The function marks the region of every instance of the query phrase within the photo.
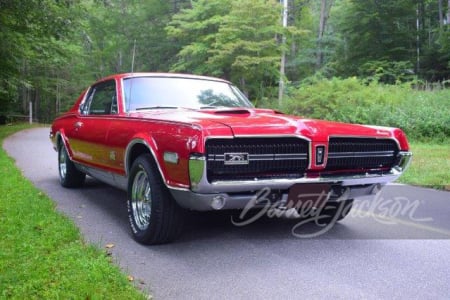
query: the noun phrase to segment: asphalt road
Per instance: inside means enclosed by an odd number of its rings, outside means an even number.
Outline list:
[[[339,224],[315,238],[304,238],[304,234],[316,233],[321,229],[311,225],[299,225],[299,220],[272,218],[241,227],[233,226],[228,215],[194,214],[185,229],[184,235],[175,243],[158,246],[141,246],[132,239],[127,225],[125,193],[90,178],[84,188],[71,190],[60,187],[57,172],[57,156],[48,138],[49,128],[40,128],[20,132],[5,140],[3,147],[13,157],[25,176],[54,200],[58,209],[72,219],[79,227],[86,240],[103,248],[108,244],[115,244],[110,251],[114,259],[126,273],[133,276],[137,285],[149,292],[157,299],[293,299],[315,298],[370,299],[450,299],[450,193],[428,189],[397,185],[387,186],[375,200],[359,199],[350,215]]]

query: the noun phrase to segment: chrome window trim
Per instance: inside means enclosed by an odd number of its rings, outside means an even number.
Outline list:
[[[86,91],[84,95],[83,94],[83,99],[81,100],[79,105],[78,108],[78,114],[82,116],[86,116],[89,114],[87,114],[82,111],[82,107],[84,107],[84,106],[88,100],[88,94],[89,96],[92,91],[93,87],[94,86],[90,86]]]
[[[245,102],[248,107],[243,106],[240,108],[249,109],[255,109],[253,104],[232,82],[223,79],[205,76],[187,74],[175,73],[154,73],[136,72],[128,73],[121,77],[120,76],[120,80],[122,95],[123,113],[129,114],[137,110],[129,110],[126,105],[125,96],[125,81],[134,79],[143,78],[183,79],[190,80],[206,81],[215,82],[226,84],[229,86],[231,91],[239,98]],[[226,107],[232,109],[236,109],[240,107],[238,106],[234,107]],[[131,91],[132,86],[131,84],[130,89]]]

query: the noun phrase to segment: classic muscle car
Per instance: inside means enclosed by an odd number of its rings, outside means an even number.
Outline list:
[[[72,188],[81,186],[87,175],[127,191],[127,204],[130,227],[134,238],[143,244],[158,244],[174,240],[180,232],[186,210],[242,210],[275,203],[278,208],[299,208],[296,194],[323,189],[326,193],[327,216],[340,220],[349,212],[354,197],[374,194],[384,185],[398,178],[409,164],[411,156],[407,139],[402,130],[394,128],[348,124],[290,116],[274,110],[257,108],[230,82],[215,78],[181,74],[132,73],[114,75],[100,80],[85,90],[70,110],[55,120],[51,128],[50,137],[58,156],[59,179],[62,186]],[[345,209],[336,209],[344,204]]]

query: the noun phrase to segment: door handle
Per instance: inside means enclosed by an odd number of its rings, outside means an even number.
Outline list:
[[[75,124],[74,122],[74,127],[77,129],[81,128],[83,126],[83,122],[79,121],[78,120]]]

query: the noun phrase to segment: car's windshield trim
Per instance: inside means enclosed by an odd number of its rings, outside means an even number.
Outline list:
[[[171,77],[157,76],[136,76],[132,77],[126,77],[122,79],[123,85],[123,106],[126,112],[155,109],[174,109],[178,108],[197,109],[235,108],[238,107],[255,108],[249,99],[236,87],[227,81],[221,80],[212,80],[203,78],[176,76]],[[160,89],[157,84],[154,96],[152,92],[145,92],[145,88],[141,90],[141,94],[138,99],[142,99],[138,102],[135,102],[133,97],[130,103],[125,94],[134,93],[139,86],[139,81],[134,81],[141,79],[158,80],[181,80],[183,83],[185,79],[188,82],[192,81],[205,82],[205,89],[201,90],[203,84],[193,84],[191,90],[189,82],[186,87],[181,86],[179,95],[184,95],[186,90],[186,101],[179,99],[182,97],[174,97],[179,100],[172,103],[165,104],[163,99],[171,99],[172,89],[165,91],[163,85]],[[197,89],[202,92],[210,90],[213,98],[210,102],[201,102],[189,98]],[[145,101],[146,97],[157,99],[157,101]],[[156,87],[148,87],[150,91]],[[205,98],[209,97],[206,94]],[[142,89],[142,85],[139,87]]]

